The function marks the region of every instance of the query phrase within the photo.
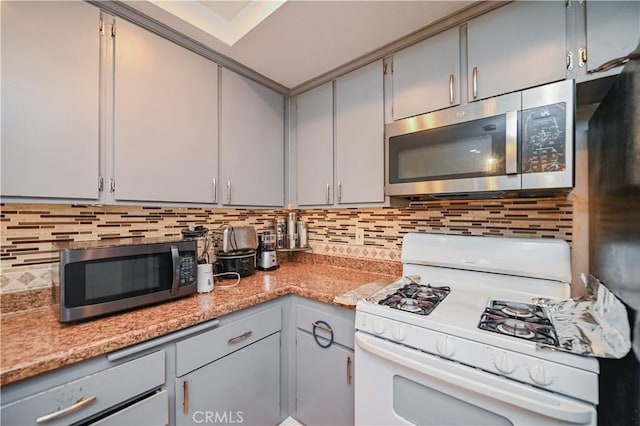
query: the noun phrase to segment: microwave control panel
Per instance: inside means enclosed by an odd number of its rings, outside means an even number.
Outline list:
[[[566,126],[566,106],[564,102],[551,105],[529,109],[522,112],[523,124],[523,136],[522,145],[523,149],[522,162],[522,173],[554,172],[566,170],[566,136],[565,132]]]
[[[196,282],[197,270],[197,264],[195,254],[195,252],[192,251],[180,252],[179,282],[180,286],[192,284]]]

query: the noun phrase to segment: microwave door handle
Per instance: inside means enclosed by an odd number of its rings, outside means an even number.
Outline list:
[[[507,175],[518,174],[518,132],[517,111],[508,111],[506,114],[506,129],[505,164],[505,171]]]
[[[179,282],[180,260],[178,248],[171,244],[170,248],[172,259],[172,265],[173,273],[172,286],[170,292],[170,296],[178,296]]]

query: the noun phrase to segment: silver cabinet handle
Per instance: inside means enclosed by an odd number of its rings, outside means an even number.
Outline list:
[[[326,204],[330,204],[330,184],[327,184],[326,187]]]
[[[351,363],[352,365],[351,357],[347,357],[346,372],[347,385],[350,385],[351,383]]]
[[[472,85],[473,97],[475,100],[478,96],[477,83],[477,76],[478,72],[477,67],[474,67],[472,73]]]
[[[453,104],[454,102],[454,74],[450,74],[449,79],[449,96],[450,104]]]
[[[98,397],[92,396],[88,398],[82,398],[80,399],[72,405],[68,407],[47,415],[42,416],[37,419],[35,423],[41,424],[49,422],[61,418],[79,410],[96,402]]]
[[[338,202],[341,202],[342,200],[342,188],[341,181],[338,181]]]
[[[318,322],[314,322],[313,324],[312,322],[312,326],[320,329],[328,333],[332,333],[334,331],[329,327],[327,327]]]
[[[574,68],[573,63],[573,53],[574,52],[570,51],[567,53],[566,60],[566,66],[567,70],[571,71]]]
[[[505,161],[506,175],[519,173],[517,169],[518,151],[518,140],[517,133],[518,135],[517,111],[508,111],[506,114],[506,146]]]
[[[215,203],[217,202],[217,185],[216,178],[213,178],[212,181],[212,194],[213,192],[212,198],[212,202]]]
[[[226,195],[226,204],[230,204],[231,198],[231,184],[229,180],[227,180],[227,185],[226,183],[227,188]]]
[[[189,409],[189,397],[188,380],[183,381],[183,413],[187,414]]]
[[[586,48],[582,47],[578,49],[578,65],[579,67],[583,67],[586,65],[587,59],[587,52]]]
[[[234,344],[243,340],[251,336],[252,335],[252,331],[248,331],[238,336],[228,339],[228,344]]]

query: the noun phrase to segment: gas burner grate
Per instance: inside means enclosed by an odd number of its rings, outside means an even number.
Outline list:
[[[430,314],[435,308],[451,291],[449,286],[435,287],[430,285],[423,285],[415,283],[411,283],[405,285],[378,302],[378,304],[407,312],[425,316]]]
[[[496,300],[491,302],[490,306],[486,307],[480,319],[478,326],[480,329],[549,345],[558,346],[558,338],[552,323],[544,311],[540,306],[529,304]]]

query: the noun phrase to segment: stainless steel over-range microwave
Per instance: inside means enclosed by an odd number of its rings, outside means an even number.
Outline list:
[[[67,322],[94,317],[177,298],[195,293],[197,289],[196,240],[169,240],[141,238],[126,238],[121,239],[67,244],[60,246],[60,260],[59,283],[56,287],[59,306],[60,322]]]
[[[497,193],[509,191],[569,188],[573,186],[575,85],[572,79],[530,89],[397,121],[386,126],[386,196],[419,196],[486,192]]]

